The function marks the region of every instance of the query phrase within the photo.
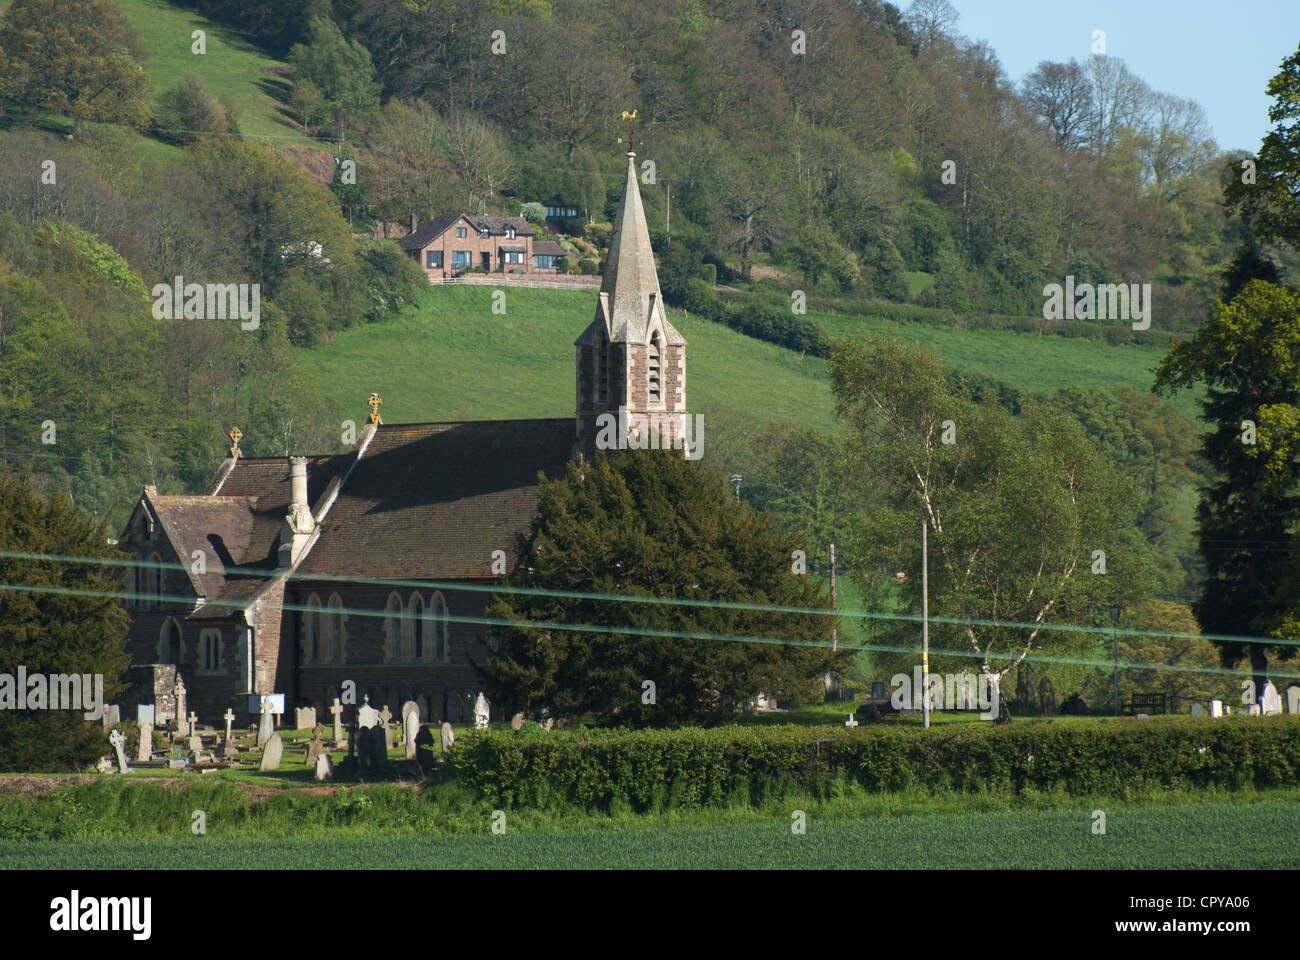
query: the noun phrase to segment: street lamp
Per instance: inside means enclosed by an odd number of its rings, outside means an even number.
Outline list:
[[[1118,662],[1118,621],[1120,613],[1120,607],[1115,605],[1110,607],[1110,615],[1113,626],[1113,706],[1114,714],[1117,718],[1119,714]]]

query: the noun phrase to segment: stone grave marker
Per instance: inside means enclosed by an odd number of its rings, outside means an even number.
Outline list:
[[[371,749],[375,772],[382,773],[386,771],[388,762],[387,744],[391,736],[391,727],[371,727],[369,733],[372,744]]]
[[[202,749],[202,745],[201,738],[197,735],[191,735],[188,739],[188,747],[191,753],[200,753]]]
[[[333,740],[336,745],[342,742],[343,738],[343,733],[341,717],[343,708],[338,698],[334,698],[333,703],[329,711],[333,716]]]
[[[387,725],[391,722],[393,715],[386,703],[380,711],[379,716],[381,724]]]
[[[190,732],[187,715],[186,689],[181,676],[178,671],[174,688],[174,694],[176,701],[176,710],[177,732],[179,736],[188,737]]]
[[[1253,704],[1248,705],[1248,715],[1253,716],[1261,715],[1261,710],[1259,704]]]
[[[329,755],[322,751],[315,759],[315,768],[314,779],[318,782],[324,782],[332,779],[332,765]]]
[[[318,725],[313,739],[308,746],[306,754],[305,765],[309,766],[313,766],[321,755],[325,753],[325,748],[321,739],[321,730]]]
[[[272,710],[272,701],[270,697],[262,697],[258,731],[256,743],[259,748],[265,747],[274,734],[274,726]]]
[[[511,718],[511,726],[512,730],[517,730],[521,729],[525,721],[524,715],[522,712],[518,712]]]
[[[260,768],[263,772],[278,770],[283,754],[283,742],[281,736],[277,733],[273,733],[266,743],[263,752]]]
[[[404,743],[406,759],[414,759],[416,755],[416,738],[421,727],[418,709],[410,711],[404,711]]]
[[[1210,702],[1210,717],[1220,717],[1224,716],[1222,701],[1213,698]]]
[[[414,712],[419,720],[422,722],[426,715],[421,710],[417,702],[412,700],[406,700],[401,706],[400,711],[403,729],[406,727],[406,719],[408,714]]]
[[[139,737],[137,749],[137,762],[147,762],[151,760],[152,756],[152,746],[153,726],[152,722],[141,722],[139,725]]]
[[[198,731],[197,726],[197,717],[194,711],[191,710],[188,716],[189,735],[197,734]]]
[[[548,717],[541,723],[541,730],[548,731],[552,730],[556,722],[554,717]]]
[[[1300,713],[1300,685],[1293,684],[1286,689],[1287,703],[1287,713],[1294,714]]]
[[[105,730],[120,724],[120,706],[116,704],[111,704],[103,707],[101,719]]]
[[[1280,695],[1272,682],[1268,681],[1265,685],[1261,698],[1260,711],[1263,715],[1276,715],[1281,714],[1282,710]]]
[[[480,729],[488,727],[489,723],[489,705],[487,700],[483,693],[479,692],[474,703],[474,723],[475,727]]]
[[[385,757],[388,751],[394,750],[394,732],[392,724],[384,720],[378,728],[382,731],[385,753]]]
[[[454,731],[450,723],[445,722],[441,724],[440,731],[441,745],[443,754],[449,753],[455,741]]]
[[[232,710],[228,708],[224,715],[224,718],[226,723],[223,743],[230,744],[232,737],[232,725],[235,717]]]
[[[1195,717],[1204,715],[1204,709],[1201,703],[1197,702],[1193,702],[1190,707],[1190,715]]]
[[[112,760],[102,756],[98,761],[96,767],[97,772],[102,773],[112,773],[114,768]]]
[[[366,694],[364,704],[357,710],[357,724],[359,728],[372,728],[376,727],[379,721],[379,712],[370,706],[368,694]]]
[[[115,729],[111,732],[109,740],[115,751],[118,764],[118,772],[123,773],[129,772],[124,751],[125,737],[119,730]]]
[[[429,727],[419,726],[414,739],[415,750],[414,755],[417,766],[426,777],[432,769],[435,758],[434,749],[434,740]]]
[[[155,704],[141,704],[137,706],[137,723],[147,723],[152,726],[156,723],[155,714]]]
[[[316,712],[314,707],[295,708],[295,729],[300,730],[313,730],[316,725]]]

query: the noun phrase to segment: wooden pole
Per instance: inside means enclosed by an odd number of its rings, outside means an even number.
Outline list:
[[[834,544],[831,543],[829,549],[830,575],[830,597],[832,605],[832,610],[836,609],[836,573],[835,550]],[[837,642],[837,627],[833,622],[831,639],[832,643],[832,652],[835,653]]]

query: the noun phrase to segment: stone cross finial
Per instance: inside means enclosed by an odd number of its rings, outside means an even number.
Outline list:
[[[232,445],[230,449],[230,453],[233,458],[237,458],[241,456],[242,452],[238,446],[239,442],[243,435],[241,430],[236,426],[230,430],[228,435],[232,441]]]
[[[378,411],[383,402],[378,393],[372,393],[369,397],[367,402],[371,410],[370,421],[377,425],[382,424],[382,420]]]

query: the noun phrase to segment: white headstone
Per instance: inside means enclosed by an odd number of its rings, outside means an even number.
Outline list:
[[[1204,716],[1204,709],[1201,703],[1197,702],[1193,702],[1190,707],[1190,716]]]
[[[333,715],[333,739],[336,744],[342,741],[343,737],[343,733],[341,717],[343,709],[339,699],[335,697],[329,712]]]
[[[416,701],[408,700],[401,705],[401,716],[404,729],[408,713],[415,712],[418,720],[424,720],[424,715]]]
[[[1281,714],[1282,708],[1280,696],[1276,688],[1272,682],[1268,681],[1265,685],[1261,698],[1260,707],[1260,712],[1264,715],[1276,715]]]
[[[125,737],[120,730],[114,729],[110,735],[110,741],[116,753],[118,764],[118,769],[120,773],[130,772],[127,763],[123,747],[125,741]]]
[[[357,724],[359,728],[372,728],[378,725],[380,717],[379,712],[369,705],[369,696],[366,695],[364,704],[359,708],[357,718]]]
[[[270,697],[264,697],[261,702],[261,708],[257,741],[258,747],[264,747],[274,734],[274,716],[272,712],[272,702]]]
[[[442,751],[445,754],[449,752],[454,743],[455,738],[453,729],[450,723],[442,722],[440,730]]]
[[[182,678],[178,672],[174,688],[174,693],[176,701],[177,734],[183,737],[188,737],[190,732],[187,712],[186,689]]]
[[[316,757],[314,779],[319,782],[323,782],[331,779],[332,775],[332,766],[330,758],[328,754],[323,752]]]
[[[1210,702],[1210,717],[1220,717],[1224,716],[1223,705],[1222,701],[1213,698]]]
[[[232,709],[228,708],[223,717],[226,722],[224,743],[229,744],[231,740],[232,730],[232,724],[234,719],[234,715]]]
[[[479,692],[475,700],[474,707],[474,723],[476,728],[486,728],[489,724],[489,705],[483,693]]]
[[[416,747],[415,740],[420,728],[420,720],[417,708],[410,711],[404,711],[404,743],[406,759],[414,759],[416,755]]]
[[[262,772],[278,770],[283,755],[283,741],[279,734],[275,733],[268,740],[264,748],[260,768]]]
[[[1293,714],[1300,713],[1300,685],[1294,684],[1286,688],[1287,708],[1288,713]]]

